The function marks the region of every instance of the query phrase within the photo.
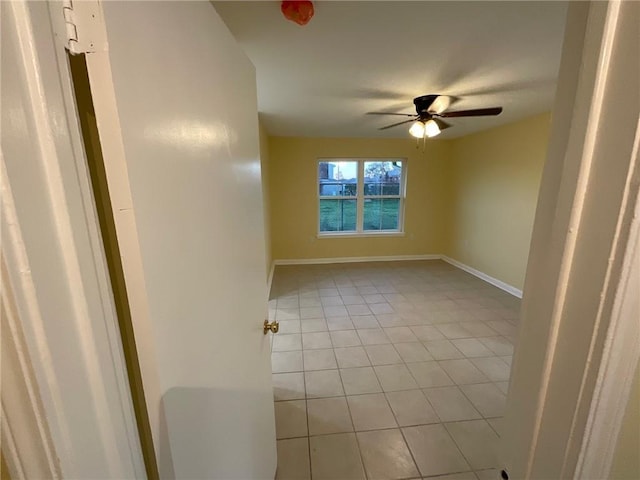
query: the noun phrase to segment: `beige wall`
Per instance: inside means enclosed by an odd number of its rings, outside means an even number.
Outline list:
[[[636,375],[635,380],[626,410],[621,431],[619,435],[610,476],[610,480],[636,480],[640,479],[640,365],[636,370]]]
[[[269,183],[270,179],[269,168],[270,164],[269,159],[269,143],[268,136],[261,122],[259,123],[260,156],[261,176],[263,200],[263,210],[265,233],[265,253],[266,271],[267,279],[270,274],[272,261],[271,234],[270,193],[269,191],[270,187]]]
[[[453,140],[451,149],[452,187],[449,193],[451,205],[446,255],[519,289],[523,286],[532,228],[541,176],[547,148],[550,120],[550,114],[543,114],[501,127]]]
[[[425,150],[410,139],[350,139],[269,137],[269,161],[272,245],[272,259],[308,259],[315,258],[434,254],[440,254],[445,247],[446,212],[445,197],[449,146],[447,141],[428,141]],[[390,157],[407,158],[407,199],[405,207],[405,236],[383,237],[317,238],[317,195],[315,185],[317,181],[317,159],[321,157]]]

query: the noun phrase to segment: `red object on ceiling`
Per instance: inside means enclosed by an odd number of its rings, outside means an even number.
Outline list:
[[[313,3],[308,0],[286,0],[281,2],[281,11],[286,18],[300,25],[306,25],[314,15],[314,10]]]

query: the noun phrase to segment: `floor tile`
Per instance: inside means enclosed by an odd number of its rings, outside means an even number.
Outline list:
[[[347,305],[346,307],[349,315],[353,316],[364,315],[370,315],[373,313],[370,309],[366,304],[357,304],[353,305]]]
[[[387,336],[388,336],[392,343],[409,342],[417,342],[418,338],[414,334],[409,327],[392,327],[388,328],[383,328]]]
[[[296,320],[300,318],[300,312],[299,308],[290,308],[286,309],[276,309],[275,319],[279,321]]]
[[[499,390],[499,388],[492,383],[484,383],[486,384],[464,385],[460,387],[463,392],[476,408],[485,418],[492,417],[499,417],[504,416],[506,404],[506,395]]]
[[[489,337],[494,336],[498,333],[492,329],[484,323],[480,321],[474,321],[472,322],[460,322],[460,325],[466,330],[476,337]]]
[[[372,328],[368,329],[361,329],[357,331],[359,337],[363,345],[370,345],[387,344],[391,343],[387,336],[381,328]]]
[[[366,303],[363,297],[359,295],[355,294],[357,295],[342,295],[342,298],[344,305],[362,305]],[[355,292],[355,287],[354,290]]]
[[[360,295],[368,295],[375,294],[379,293],[376,287],[372,285],[367,285],[365,286],[359,286],[358,285],[357,290]]]
[[[499,336],[493,337],[485,337],[478,339],[480,341],[497,355],[512,355],[514,350],[512,345],[506,338]]]
[[[310,437],[310,443],[312,474],[314,480],[349,480],[364,479],[365,475],[360,455],[358,444],[354,433],[344,433],[340,434],[328,435]]]
[[[323,308],[325,317],[341,317],[348,316],[348,312],[345,306],[326,306],[324,307]]]
[[[448,323],[446,324],[440,324],[435,326],[446,338],[450,339],[469,338],[475,336],[472,334],[458,323]]]
[[[292,334],[301,332],[300,320],[286,320],[282,321],[279,321],[279,334]]]
[[[304,376],[303,372],[297,372],[295,373],[278,373],[272,375],[274,397],[274,401],[282,400],[305,399],[305,391]]]
[[[469,384],[487,382],[491,381],[486,376],[467,359],[459,359],[457,360],[445,360],[439,362],[440,366],[445,370],[455,383],[459,385],[464,384]]]
[[[440,421],[436,413],[429,403],[421,390],[409,390],[405,391],[391,392],[386,393],[387,399],[399,425],[402,426],[409,426],[436,423]]]
[[[419,472],[399,429],[358,432],[357,437],[368,479],[404,479],[419,476]]]
[[[498,459],[497,455],[498,443],[498,437],[488,423],[483,420],[473,420],[464,422],[446,423],[445,427],[456,443],[473,469],[476,470],[495,468],[498,466]]]
[[[501,480],[501,475],[499,470],[497,469],[489,469],[487,470],[480,470],[475,472],[476,475],[478,480]]]
[[[368,357],[363,347],[359,346],[353,347],[335,348],[334,350],[338,365],[341,368],[363,367],[371,365]]]
[[[405,324],[403,320],[399,314],[393,313],[384,313],[382,314],[376,313],[375,316],[380,326],[385,328],[399,326],[404,326]]]
[[[327,322],[328,330],[330,331],[347,330],[351,330],[355,329],[354,325],[349,317],[328,317]]]
[[[394,313],[394,309],[393,308],[390,304],[386,303],[379,303],[375,304],[371,304],[369,307],[372,312],[377,315],[380,314],[389,314]]]
[[[324,306],[328,306],[343,305],[343,301],[341,297],[339,296],[332,296],[328,297],[321,297],[321,304],[324,308]]]
[[[300,310],[300,318],[302,319],[319,318],[323,317],[323,309],[320,307],[301,307]]]
[[[415,326],[411,327],[411,329],[418,339],[422,341],[428,341],[441,340],[445,339],[444,335],[435,327],[430,325],[424,325],[420,326]]]
[[[482,418],[481,414],[477,411],[473,405],[462,392],[458,387],[442,387],[438,388],[431,388],[422,390],[439,417],[443,422],[458,421],[476,419]]]
[[[455,339],[451,341],[459,351],[461,351],[467,358],[474,357],[489,357],[494,355],[494,353],[476,338],[467,338],[465,339]]]
[[[354,330],[346,330],[344,331],[336,331],[330,332],[331,340],[334,347],[346,347],[357,346],[361,344],[360,339],[356,331]]]
[[[321,302],[319,297],[312,297],[310,298],[300,298],[299,303],[300,303],[300,307],[319,307],[321,306]]]
[[[306,350],[303,352],[304,370],[307,371],[318,370],[337,369],[337,364],[333,349],[317,349],[315,350]]]
[[[343,385],[346,395],[352,395],[381,392],[382,390],[377,378],[372,367],[362,367],[358,368],[351,368],[339,370],[342,379]]]
[[[500,390],[500,391],[506,395],[508,394],[509,382],[507,381],[503,382],[495,382],[495,384]]]
[[[502,435],[502,430],[504,421],[502,416],[501,418],[490,418],[486,419],[487,421],[499,437]]]
[[[272,350],[275,352],[280,351],[289,351],[300,350],[302,349],[301,336],[300,334],[279,334],[275,335],[274,334]]]
[[[295,372],[303,370],[302,351],[298,350],[299,351],[281,352],[274,352],[271,354],[272,370],[273,373]]]
[[[321,298],[327,296],[338,296],[339,294],[337,288],[318,288],[318,293]]]
[[[380,365],[399,364],[403,362],[401,358],[395,349],[390,343],[386,345],[370,345],[364,347],[372,365]]]
[[[442,340],[437,340],[422,342],[434,359],[439,360],[457,359],[464,358],[464,355],[457,349],[453,343],[446,339]]]
[[[323,332],[328,331],[328,327],[325,319],[308,319],[306,320],[301,320],[301,332],[304,333]]]
[[[276,480],[310,480],[310,467],[308,437],[300,438],[277,440],[277,457],[278,461],[277,466]]]
[[[380,325],[376,319],[374,315],[364,315],[360,316],[355,316],[351,318],[352,322],[356,329],[363,329],[380,328]]]
[[[441,476],[436,477],[432,479],[427,480],[478,480],[474,472],[462,472],[464,473],[459,473]],[[498,478],[491,480],[499,480]]]
[[[398,343],[394,344],[394,347],[404,362],[408,363],[411,362],[421,362],[433,360],[433,358],[421,342],[412,342],[410,343]]]
[[[347,399],[353,422],[356,431],[372,430],[397,427],[394,416],[383,393],[373,394],[348,396]]]
[[[293,400],[291,401],[283,401],[274,403],[276,425],[276,435],[277,439],[308,436],[307,423],[306,400]]]
[[[344,395],[342,384],[338,370],[323,370],[317,371],[305,372],[305,381],[307,398],[313,398],[328,397]]]
[[[348,432],[353,431],[351,418],[345,397],[332,397],[334,398],[308,399],[307,404],[309,435],[316,435]]]
[[[500,381],[509,381],[511,369],[500,357],[493,357],[477,358],[471,359],[472,363],[480,370],[491,380],[495,382]]]
[[[468,471],[470,467],[452,439],[444,427],[440,424],[430,425],[410,427],[404,427],[402,430],[421,474],[425,476],[441,475],[445,474]]]
[[[454,383],[444,370],[434,361],[429,362],[409,363],[406,365],[420,387],[424,388],[433,387],[437,387],[453,385]]]
[[[343,298],[344,301],[345,296],[359,296],[357,292],[357,288],[353,286],[339,286],[338,289],[339,293]]]
[[[316,332],[312,333],[302,333],[302,345],[305,350],[310,349],[323,349],[332,348],[332,345],[330,335],[328,332]]]
[[[383,389],[385,392],[405,390],[415,389],[419,387],[413,377],[405,365],[382,365],[374,367],[377,376]]]

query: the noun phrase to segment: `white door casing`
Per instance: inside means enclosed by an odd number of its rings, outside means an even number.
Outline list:
[[[267,310],[266,278],[255,71],[209,2],[104,2],[102,8],[108,49],[87,54],[87,65],[128,293],[160,474],[162,478],[273,478],[276,465],[275,436],[269,344],[261,329]]]
[[[548,156],[541,185],[525,285],[518,345],[515,354],[502,442],[502,461],[511,478],[562,478],[605,479],[640,351],[640,327],[637,291],[638,263],[638,201],[640,190],[638,147],[640,132],[640,57],[640,5],[636,2],[577,2],[570,4]]]
[[[144,471],[113,302],[77,119],[64,43],[55,34],[49,19],[62,14],[62,4],[18,1],[1,3],[2,47],[2,231],[3,305],[12,311],[5,319],[12,325],[3,340],[9,340],[18,353],[22,377],[28,388],[28,403],[23,408],[11,399],[19,392],[6,390],[3,378],[3,415],[10,419],[16,450],[7,460],[18,478],[40,475],[51,478],[142,478]],[[28,432],[36,435],[30,449],[19,439]],[[36,427],[29,426],[29,417],[35,420]]]

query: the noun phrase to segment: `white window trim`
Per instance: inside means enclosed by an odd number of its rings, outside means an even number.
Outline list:
[[[317,223],[317,238],[390,237],[401,237],[405,235],[404,226],[408,162],[406,157],[321,157],[316,160],[316,176],[315,183],[317,203],[316,207]],[[358,162],[357,171],[357,187],[355,196],[321,196],[319,189],[319,164],[325,162],[339,162],[337,161],[352,162]],[[398,161],[402,163],[402,176],[400,180],[400,195],[382,195],[376,196],[364,195],[364,163],[368,161],[374,162],[393,161]],[[356,200],[356,231],[336,231],[324,232],[320,230],[320,203],[321,199],[342,200]],[[364,201],[369,198],[378,199],[399,199],[400,203],[398,215],[398,230],[375,230],[367,231],[363,229],[364,211]]]

